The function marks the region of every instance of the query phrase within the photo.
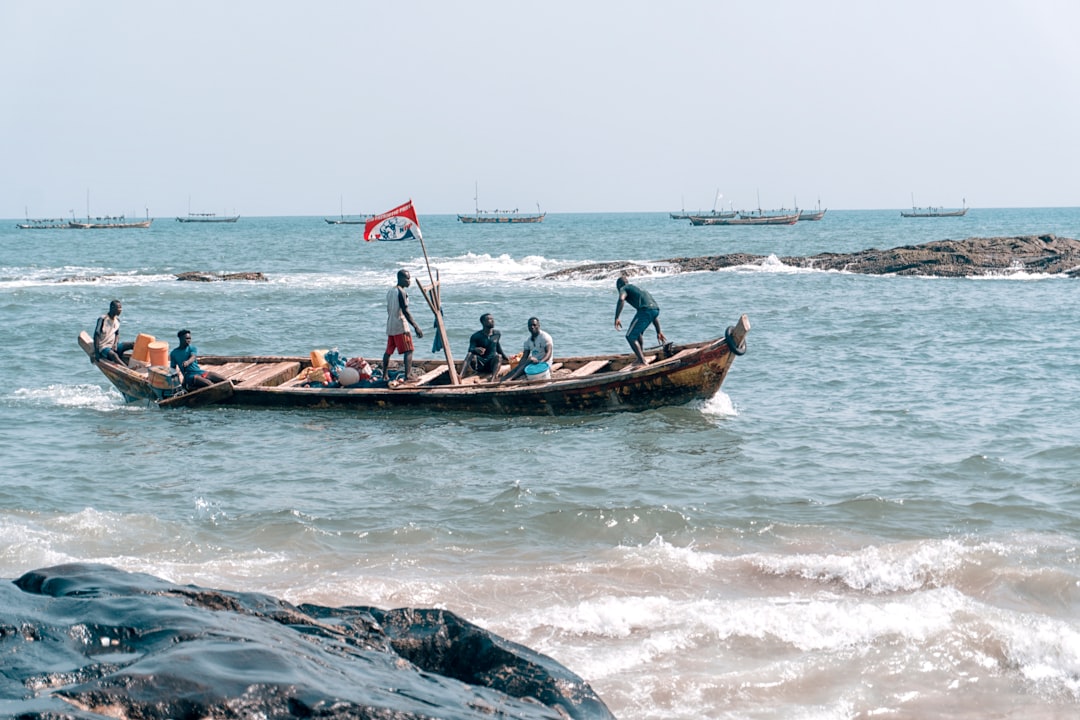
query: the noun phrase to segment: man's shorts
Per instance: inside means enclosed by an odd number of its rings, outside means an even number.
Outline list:
[[[634,343],[642,336],[645,331],[659,315],[659,309],[641,309],[636,312],[630,327],[627,332],[626,337],[629,342]]]
[[[499,361],[500,359],[496,352],[491,358],[474,355],[470,356],[470,365],[473,371],[480,373],[491,373],[500,365]]]
[[[413,340],[410,333],[403,333],[395,335],[388,336],[387,344],[385,354],[392,354],[396,352],[403,354],[414,350]]]

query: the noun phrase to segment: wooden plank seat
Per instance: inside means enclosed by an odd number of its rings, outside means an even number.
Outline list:
[[[299,370],[300,364],[294,361],[287,361],[275,363],[254,363],[233,374],[228,376],[236,386],[263,386],[272,387],[277,386],[294,377]]]
[[[663,361],[680,359],[686,356],[693,355],[698,351],[693,348],[688,348],[683,350],[682,350],[669,358],[664,358],[657,356],[650,360],[650,364],[657,362]]]
[[[449,372],[449,367],[446,365],[441,365],[423,374],[416,379],[414,385],[422,385],[431,383],[438,379],[443,375]]]
[[[611,363],[610,359],[599,359],[590,361],[573,371],[569,373],[569,377],[575,378],[587,376],[597,372]]]

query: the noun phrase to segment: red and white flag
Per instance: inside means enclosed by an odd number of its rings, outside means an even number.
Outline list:
[[[390,241],[416,239],[421,239],[422,236],[417,216],[411,198],[409,201],[393,209],[375,216],[365,223],[364,234],[365,241]]]

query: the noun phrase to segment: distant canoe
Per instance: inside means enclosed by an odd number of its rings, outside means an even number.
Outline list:
[[[520,214],[518,210],[499,210],[489,211],[479,209],[478,198],[478,182],[474,189],[474,197],[475,209],[473,215],[463,214],[457,215],[458,221],[467,224],[525,224],[542,222],[546,216],[546,212],[540,212],[540,207],[537,203],[537,214]]]
[[[961,209],[945,209],[941,207],[933,207],[917,208],[914,204],[914,198],[912,194],[913,203],[911,211],[901,211],[901,217],[908,218],[928,218],[951,217],[961,217],[965,215],[968,209],[966,206],[966,199],[963,200]]]
[[[22,229],[33,229],[37,230],[46,229],[72,229],[72,225],[70,221],[55,219],[29,219],[25,222],[16,224],[15,228]]]
[[[185,217],[177,217],[175,221],[183,223],[235,223],[239,219],[239,215],[231,216],[218,216],[214,213],[190,213]]]
[[[687,220],[693,217],[731,218],[736,217],[737,213],[734,211],[705,211],[689,212],[685,211],[668,213],[671,219],[683,220]]]
[[[489,223],[494,224],[499,224],[538,223],[543,221],[547,213],[531,214],[518,214],[515,212],[481,211],[473,215],[458,215],[457,218],[460,222],[468,224],[478,223],[485,224]]]
[[[820,221],[824,216],[827,211],[828,210],[804,211],[800,211],[799,216],[799,221]]]
[[[699,226],[722,225],[794,225],[800,218],[800,212],[780,214],[740,214],[736,217],[725,217],[693,216],[689,218],[692,225]]]
[[[927,208],[914,208],[910,211],[901,211],[901,216],[907,218],[925,218],[948,217],[961,217],[965,215],[968,209],[965,207],[961,209],[951,210],[946,210],[942,208],[937,208],[929,207]]]
[[[69,223],[69,227],[73,229],[124,229],[149,228],[154,220],[151,219],[129,222],[121,218],[103,219],[83,222],[73,221]]]

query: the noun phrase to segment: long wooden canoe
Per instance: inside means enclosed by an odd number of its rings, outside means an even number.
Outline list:
[[[304,387],[305,372],[310,365],[310,356],[199,356],[200,366],[228,379],[209,388],[165,397],[150,384],[149,369],[132,368],[107,361],[96,361],[97,367],[127,400],[149,402],[164,407],[212,405],[289,408],[348,408],[371,410],[403,408],[502,415],[561,415],[617,411],[638,411],[711,398],[721,387],[735,358],[745,352],[745,338],[751,327],[745,314],[721,336],[708,341],[684,345],[669,344],[646,352],[647,365],[635,365],[631,354],[554,358],[550,379],[497,382],[480,381],[475,375],[453,386],[445,360],[415,360],[413,381],[395,388],[384,386],[360,388]],[[79,334],[79,344],[93,358],[93,343],[86,331]]]

